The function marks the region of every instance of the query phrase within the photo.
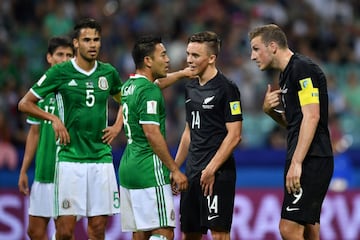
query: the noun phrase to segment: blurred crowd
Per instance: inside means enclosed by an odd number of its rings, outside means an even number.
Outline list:
[[[217,32],[222,37],[222,50],[220,54],[219,69],[235,82],[241,91],[244,117],[243,140],[241,147],[261,147],[284,148],[284,131],[274,127],[270,119],[263,114],[261,106],[267,83],[277,85],[278,72],[261,72],[250,59],[250,48],[247,34],[250,28],[263,23],[275,23],[282,27],[288,36],[288,43],[292,50],[309,56],[321,65],[327,74],[330,104],[331,131],[343,141],[342,135],[359,133],[360,125],[355,121],[359,118],[360,106],[360,58],[360,1],[356,0],[213,0],[113,0],[0,0],[0,158],[4,158],[5,152],[13,159],[17,152],[12,149],[23,149],[29,125],[25,123],[26,116],[17,111],[17,102],[48,67],[45,59],[47,40],[52,36],[68,34],[77,20],[82,17],[93,17],[102,23],[102,48],[99,60],[112,63],[118,70],[124,82],[135,69],[131,56],[131,50],[135,37],[140,34],[150,33],[161,35],[171,60],[171,72],[183,68],[186,64],[186,45],[188,36],[198,31],[209,30]],[[167,139],[171,147],[177,146],[185,121],[183,106],[183,80],[163,91],[167,106]],[[116,117],[117,105],[110,100],[110,123]],[[119,148],[126,142],[122,133],[113,144],[113,148]],[[346,146],[357,144],[354,138],[347,136]]]

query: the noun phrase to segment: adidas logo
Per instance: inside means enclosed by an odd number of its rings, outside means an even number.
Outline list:
[[[74,79],[72,79],[68,84],[68,86],[78,86],[78,85]]]

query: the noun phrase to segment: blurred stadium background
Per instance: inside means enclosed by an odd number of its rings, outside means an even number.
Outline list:
[[[328,78],[330,109],[329,125],[334,145],[336,166],[333,185],[324,206],[321,239],[359,239],[360,233],[360,91],[360,1],[356,0],[202,0],[73,0],[0,0],[0,239],[25,239],[28,200],[17,193],[17,179],[23,156],[26,136],[29,126],[25,123],[26,116],[17,111],[17,102],[48,67],[45,59],[47,40],[51,36],[68,34],[78,19],[87,16],[93,17],[102,23],[103,30],[100,60],[113,64],[119,71],[123,80],[134,70],[130,52],[134,38],[141,33],[155,33],[162,36],[171,60],[171,70],[175,71],[186,66],[185,49],[188,35],[198,31],[209,30],[217,32],[222,38],[222,48],[218,68],[238,85],[242,95],[243,113],[243,141],[236,150],[238,172],[236,205],[232,235],[232,239],[280,239],[277,230],[282,191],[282,170],[285,154],[285,133],[260,110],[267,83],[277,85],[278,72],[260,72],[250,60],[250,49],[247,33],[254,26],[265,23],[276,23],[284,29],[287,35],[290,48],[295,51],[310,56],[322,67]],[[184,126],[183,80],[163,91],[167,106],[167,138],[172,154],[176,153],[177,145]],[[108,231],[108,239],[128,239],[129,235],[121,233],[119,218],[115,216],[111,222]],[[122,132],[113,144],[114,164],[116,170],[126,141]],[[110,124],[116,116],[117,105],[110,101]],[[83,237],[85,226],[79,223],[78,235]],[[34,168],[27,173],[32,181]]]

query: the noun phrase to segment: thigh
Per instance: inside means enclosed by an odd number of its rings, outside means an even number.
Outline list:
[[[33,233],[34,234],[37,236],[47,236],[47,228],[50,218],[45,217],[33,216],[29,215],[28,231],[31,237]]]
[[[87,179],[87,185],[88,191],[86,196],[88,204],[87,216],[112,215],[120,212],[120,202],[118,186],[117,184],[115,171],[112,163],[91,163],[87,164],[88,170]]]
[[[290,194],[284,189],[284,199],[282,209],[281,217],[290,220],[303,224],[314,224],[320,221],[320,214],[322,205],[330,183],[333,170],[333,158],[323,158],[309,157],[304,160],[303,164],[302,175],[300,180],[301,184],[301,188],[299,192],[294,194]]]
[[[87,216],[87,195],[86,197],[87,189],[87,168],[86,164],[81,163],[65,162],[59,162],[57,166],[58,168],[56,173],[55,184],[55,216],[66,216],[70,215],[77,216]]]
[[[121,187],[121,219],[125,221],[122,225],[123,231],[150,231],[156,229],[169,227],[174,229],[175,225],[175,212],[172,192],[169,184],[161,186],[142,189],[129,189],[125,190]],[[127,194],[122,195],[123,191]],[[129,219],[125,218],[129,217]]]
[[[137,231],[137,227],[136,226],[134,212],[132,206],[131,199],[131,195],[130,193],[131,189],[123,188],[125,187],[120,186],[120,209],[121,223],[122,231],[125,232],[133,232]],[[138,234],[135,236],[139,235],[136,239],[141,239],[142,234]]]
[[[196,178],[189,181],[189,185],[187,191],[181,192],[180,205],[180,221],[181,231],[185,233],[202,233],[203,231],[201,227],[201,206],[202,192],[200,184],[200,179]]]
[[[210,196],[202,197],[202,204],[201,219],[202,225],[209,229],[214,230],[218,232],[230,232],[232,223],[234,205],[235,189],[235,180],[215,180],[213,194],[214,195]]]
[[[54,216],[54,184],[52,183],[42,183],[35,181],[34,182],[31,187],[30,198],[29,215],[42,217],[49,218]]]

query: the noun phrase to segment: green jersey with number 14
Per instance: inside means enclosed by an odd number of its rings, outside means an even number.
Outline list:
[[[119,173],[120,185],[129,189],[138,189],[164,185],[170,183],[169,175],[169,171],[166,167],[154,152],[147,139],[142,128],[142,124],[154,124],[159,125],[161,133],[165,138],[165,106],[162,93],[158,86],[149,81],[146,77],[137,74],[131,76],[124,84],[121,91],[123,108],[123,112],[124,130],[128,139],[127,145],[120,162]]]
[[[94,68],[91,71],[87,72],[78,67],[74,59],[70,61],[58,64],[49,69],[31,89],[32,93],[41,98],[55,91],[59,111],[59,115],[70,135],[70,143],[61,147],[59,154],[59,161],[84,162],[112,162],[111,146],[102,142],[103,130],[108,124],[108,99],[109,95],[114,95],[120,92],[122,84],[120,80],[119,75],[115,68],[109,64],[96,61]]]

